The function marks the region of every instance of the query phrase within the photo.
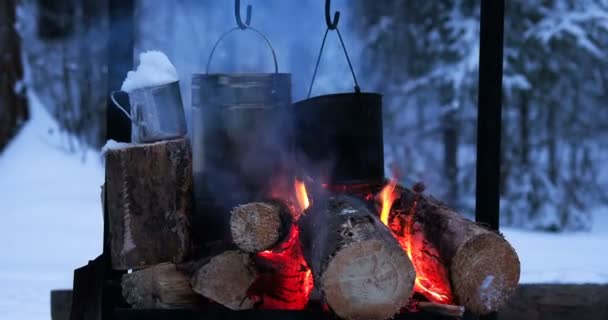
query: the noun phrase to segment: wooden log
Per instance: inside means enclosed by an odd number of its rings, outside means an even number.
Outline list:
[[[608,285],[604,284],[525,284],[519,285],[514,294],[505,306],[498,311],[498,320],[516,320],[520,319],[533,320],[542,320],[546,319],[557,320],[579,319],[592,320],[603,320],[608,319]]]
[[[109,227],[112,263],[114,269],[123,270],[147,267],[164,262],[182,262],[190,247],[190,228],[189,220],[192,204],[192,178],[190,145],[185,138],[148,144],[121,144],[105,151],[106,165],[106,179],[105,190],[107,194]]]
[[[253,302],[248,296],[248,290],[256,278],[257,273],[252,260],[249,254],[235,250],[229,250],[210,258],[204,259],[199,262],[200,267],[195,268],[195,271],[191,279],[191,284],[194,291],[233,310],[241,310],[253,308]]]
[[[404,214],[399,215],[402,235],[410,239],[412,259],[417,271],[424,270],[446,270],[456,303],[476,314],[487,314],[498,310],[513,293],[518,283],[520,274],[520,263],[514,248],[499,234],[467,219],[436,199],[408,189],[400,187],[398,190],[401,195],[400,201]],[[395,231],[393,222],[390,227]]]
[[[457,318],[461,318],[464,314],[465,308],[462,306],[443,304],[421,301],[417,305],[420,310],[428,312],[433,314]]]
[[[331,195],[326,201],[315,200],[313,205],[299,221],[302,247],[305,259],[313,272],[315,286],[320,289],[323,299],[338,316],[345,319],[387,319],[399,312],[407,303],[413,288],[415,274],[412,264],[387,227],[358,200],[343,195],[335,196]]]
[[[133,308],[176,308],[193,307],[202,303],[202,298],[193,291],[190,284],[189,277],[177,270],[176,265],[169,263],[163,263],[158,265],[123,275],[121,283],[123,297]]]
[[[242,250],[247,252],[254,253],[264,251],[276,246],[287,237],[293,219],[286,206],[276,202],[255,202],[234,207],[231,212],[230,221],[230,226],[232,239],[235,245]]]

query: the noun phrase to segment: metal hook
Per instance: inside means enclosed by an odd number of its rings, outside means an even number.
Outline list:
[[[334,14],[333,22],[332,22],[330,14],[331,2],[330,0],[326,0],[325,5],[325,16],[327,27],[330,30],[335,30],[337,27],[339,20],[340,16],[340,12],[336,11]]]
[[[246,18],[245,23],[243,23],[241,17],[240,4],[240,0],[235,0],[235,15],[238,27],[243,30],[248,28],[247,27],[250,25],[252,12],[252,6],[250,5],[247,6]]]

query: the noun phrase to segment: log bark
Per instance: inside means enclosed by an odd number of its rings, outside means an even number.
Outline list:
[[[187,254],[190,246],[190,228],[189,220],[192,204],[192,185],[191,154],[189,144],[185,138],[148,144],[125,144],[119,148],[110,149],[105,151],[106,165],[106,178],[105,191],[107,192],[109,228],[111,244],[112,267],[118,270],[133,269],[147,267],[164,262],[182,262]]]
[[[126,274],[122,278],[121,284],[123,297],[133,308],[176,308],[193,307],[202,303],[202,298],[193,291],[188,277],[176,269],[176,265],[169,263],[164,263],[145,269]]]
[[[250,255],[246,253],[234,250],[229,250],[208,259],[203,259],[191,278],[191,284],[194,291],[233,310],[238,310],[251,309],[254,303],[248,296],[248,290],[256,278],[257,273]]]
[[[514,249],[500,234],[475,223],[465,218],[433,197],[426,196],[406,188],[399,188],[402,214],[397,215],[402,234],[410,239],[412,259],[417,271],[424,276],[424,270],[446,270],[454,297],[456,303],[476,314],[486,314],[496,311],[505,304],[514,291],[518,283],[520,274],[520,262]],[[390,225],[395,233],[394,220]]]
[[[313,205],[299,221],[303,254],[313,272],[316,287],[320,289],[323,299],[338,316],[345,319],[386,319],[398,313],[407,303],[413,288],[415,274],[412,264],[386,226],[359,201],[343,195],[335,196],[331,195],[326,201],[315,200]]]
[[[232,209],[230,219],[230,226],[232,239],[235,245],[245,252],[255,253],[270,249],[276,246],[284,240],[287,236],[293,219],[287,208],[279,203],[275,202],[256,202],[237,206]]]

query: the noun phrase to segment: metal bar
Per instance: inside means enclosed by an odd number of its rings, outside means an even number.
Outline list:
[[[483,223],[495,230],[499,229],[500,173],[501,114],[503,63],[504,4],[504,0],[481,0],[479,68],[477,149],[476,194],[476,221]],[[484,320],[497,319],[496,312],[479,318]]]
[[[109,9],[110,31],[108,43],[108,91],[119,89],[126,74],[133,66],[134,42],[134,12],[135,0],[109,0]],[[122,272],[113,271],[111,265],[111,253],[107,205],[107,192],[104,191],[104,197],[103,216],[104,220],[103,239],[103,252],[100,257],[102,265],[100,272],[103,280],[101,291],[101,311],[102,319],[112,319],[114,308],[121,302],[120,280]],[[118,109],[111,105],[113,103],[108,95],[106,110],[106,139],[129,142],[131,138],[131,120]],[[128,96],[124,95],[116,97],[125,108],[129,106]]]
[[[487,224],[496,231],[499,227],[499,193],[501,126],[501,113],[503,49],[504,0],[482,0],[481,5],[480,35],[479,74],[478,99],[477,161],[476,188],[476,221]]]
[[[133,63],[134,33],[134,0],[109,0],[109,17],[110,21],[108,47],[108,91],[116,90],[120,89],[123,80],[127,72],[132,69]],[[129,143],[131,134],[131,122],[116,108],[112,104],[109,98],[107,102],[106,119],[106,138]],[[117,99],[125,108],[129,105],[127,95],[117,95]]]

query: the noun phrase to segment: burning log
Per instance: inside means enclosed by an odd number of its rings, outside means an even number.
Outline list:
[[[464,314],[465,308],[461,306],[442,304],[422,301],[417,303],[419,309],[427,312],[439,315],[457,318],[461,318]]]
[[[164,262],[181,262],[187,253],[190,242],[189,219],[192,203],[192,178],[190,145],[185,138],[148,144],[125,144],[118,147],[106,150],[106,177],[105,190],[108,202],[107,206],[111,244],[112,268],[120,270],[125,270],[152,266]]]
[[[163,263],[158,265],[145,269],[126,274],[122,278],[121,284],[123,296],[128,303],[135,308],[176,308],[191,307],[200,304],[202,298],[192,290],[188,277],[176,269],[176,265],[169,263]]]
[[[516,252],[503,236],[465,218],[436,199],[405,188],[400,188],[401,202],[406,214],[397,215],[397,229],[393,222],[390,227],[400,240],[407,242],[406,246],[410,246],[409,251],[416,270],[424,276],[425,270],[444,270],[449,276],[452,292],[456,301],[475,314],[486,314],[496,311],[506,303],[518,284],[520,272],[520,263]]]
[[[312,269],[316,287],[320,289],[324,299],[332,310],[339,316],[346,319],[386,319],[396,314],[407,303],[413,288],[415,274],[412,264],[388,229],[363,203],[346,196],[331,196],[322,208],[318,206],[318,200],[299,221],[303,253],[308,264]]]
[[[275,202],[255,202],[234,207],[231,212],[230,221],[230,227],[233,242],[242,250],[247,252],[254,253],[260,252],[274,247],[281,242],[287,237],[293,218],[285,206]]]
[[[233,250],[229,250],[215,256],[198,261],[192,278],[191,279],[191,284],[194,291],[233,310],[241,310],[253,308],[253,302],[248,296],[248,290],[255,280],[257,275],[257,271],[249,254]]]

